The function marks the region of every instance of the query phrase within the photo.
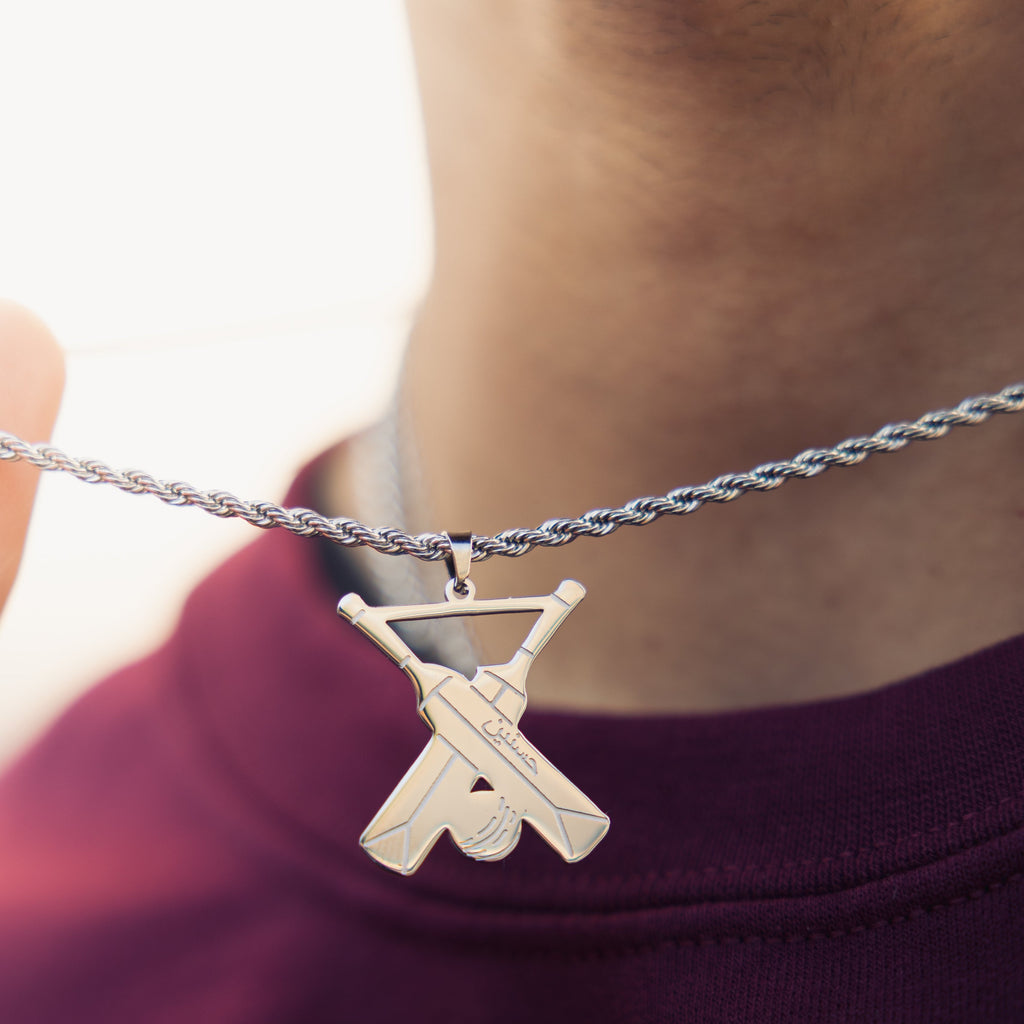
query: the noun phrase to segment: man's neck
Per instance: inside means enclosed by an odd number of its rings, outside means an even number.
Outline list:
[[[748,5],[709,3],[687,24],[665,3],[603,5],[604,15],[559,16],[577,3],[513,5],[496,17],[490,6],[431,2],[412,6],[435,182],[437,270],[413,337],[406,381],[431,519],[411,525],[489,533],[667,490],[863,432],[1020,377],[1024,312],[1024,200],[1017,185],[1024,160],[1017,47],[1005,45],[1010,17],[995,21],[975,3],[897,4],[902,20],[843,22],[841,13],[746,23]],[[576,574],[592,593],[530,677],[535,703],[612,710],[703,710],[822,697],[872,688],[1024,629],[1018,558],[1024,490],[1013,468],[1023,434],[1010,422],[968,436],[670,522],[476,569],[481,592],[539,593]]]

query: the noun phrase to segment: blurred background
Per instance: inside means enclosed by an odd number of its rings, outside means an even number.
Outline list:
[[[0,30],[0,293],[31,307],[48,322],[68,351],[68,382],[54,443],[71,453],[253,498],[280,498],[296,468],[327,444],[372,420],[386,403],[417,298],[426,282],[430,258],[428,188],[410,50],[399,0],[292,0],[182,0],[170,6],[126,0],[35,0],[3,7]],[[89,682],[162,640],[192,584],[233,550],[258,537],[253,527],[44,473],[22,571],[0,626],[0,762],[8,759]]]

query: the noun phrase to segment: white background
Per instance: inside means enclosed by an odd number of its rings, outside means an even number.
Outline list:
[[[373,418],[386,400],[412,310],[430,265],[428,198],[412,63],[398,0],[261,0],[181,0],[173,5],[125,0],[34,0],[2,5],[0,32],[0,293],[30,306],[48,322],[68,350],[68,384],[54,442],[69,452],[253,498],[279,498],[296,467],[326,444]],[[153,646],[167,632],[189,586],[227,553],[257,536],[252,527],[45,473],[21,576],[0,626],[0,760],[8,757],[87,682]]]

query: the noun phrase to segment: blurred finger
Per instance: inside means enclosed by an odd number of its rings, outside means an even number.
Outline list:
[[[32,313],[12,302],[0,299],[0,429],[17,435],[28,441],[39,441],[49,437],[56,417],[64,382],[63,356],[55,339],[44,323]],[[39,474],[35,468],[19,462],[0,462],[0,608],[5,601],[13,583],[21,557]]]

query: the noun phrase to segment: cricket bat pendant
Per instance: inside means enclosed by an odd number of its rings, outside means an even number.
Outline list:
[[[585,597],[584,587],[573,580],[564,580],[552,594],[528,598],[476,599],[474,585],[468,578],[470,540],[461,535],[452,540],[454,573],[445,590],[446,601],[432,604],[372,607],[354,593],[341,598],[337,612],[372,640],[410,677],[416,689],[418,713],[433,731],[429,742],[361,836],[360,845],[378,863],[405,876],[415,872],[445,829],[467,857],[496,862],[512,852],[527,821],[569,863],[588,855],[609,830],[609,818],[525,739],[518,726],[526,705],[526,678],[530,665],[567,615]],[[420,661],[391,626],[393,622],[456,616],[487,615],[538,611],[539,617],[512,659],[505,664],[480,666],[471,680],[448,667]],[[482,777],[492,788],[473,790]]]

